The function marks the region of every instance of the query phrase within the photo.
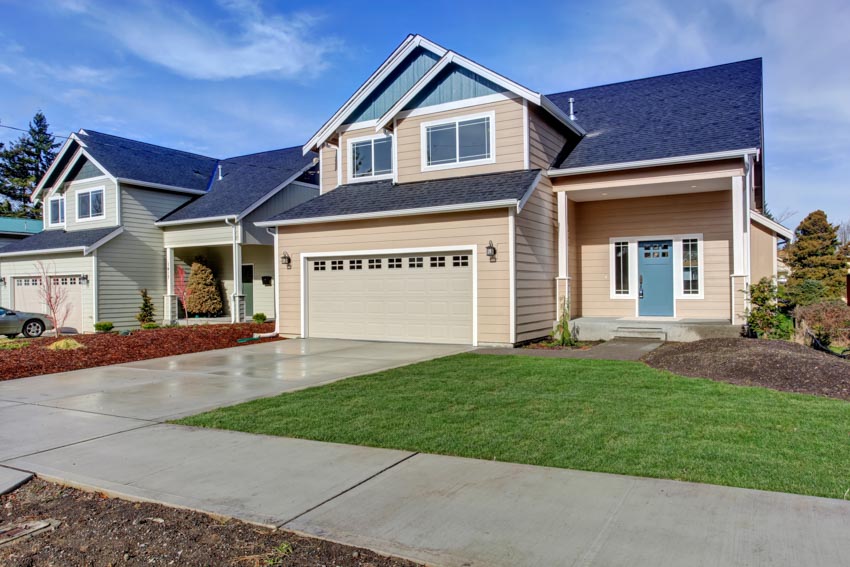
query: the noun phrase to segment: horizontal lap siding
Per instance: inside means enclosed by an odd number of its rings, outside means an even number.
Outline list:
[[[751,223],[751,238],[750,242],[751,250],[751,280],[754,284],[764,278],[771,278],[775,277],[776,273],[775,252],[776,248],[776,238],[772,233],[755,223]]]
[[[544,176],[516,218],[516,340],[520,342],[546,336],[551,333],[557,313],[556,285],[558,254],[557,201],[549,179]],[[545,170],[564,146],[565,138],[533,109],[528,109],[529,145],[529,162],[531,167]]]
[[[337,169],[337,149],[329,147],[323,147],[320,151],[320,160],[321,164],[320,171],[320,192],[324,193],[337,187],[338,176]]]
[[[103,178],[90,181],[82,181],[71,185],[67,185],[65,191],[65,202],[66,222],[64,227],[49,227],[45,216],[44,223],[45,229],[64,229],[68,231],[85,230],[115,226],[120,224],[117,217],[117,198],[116,185],[111,179]],[[99,187],[104,187],[104,219],[80,222],[76,221],[77,209],[76,196],[78,192]],[[48,207],[45,205],[45,215],[48,214]]]
[[[504,343],[509,342],[509,293],[508,222],[506,209],[462,213],[415,216],[336,223],[283,227],[279,228],[279,244],[281,253],[286,250],[292,257],[291,268],[280,267],[280,333],[296,336],[301,333],[301,254],[307,252],[326,252],[475,245],[478,251],[478,322],[479,342]],[[485,247],[491,239],[498,249],[497,260],[493,262],[486,256]]]
[[[98,300],[98,319],[113,322],[118,329],[139,326],[135,316],[138,312],[141,302],[139,290],[147,289],[157,311],[161,315],[163,297],[166,291],[165,255],[162,230],[154,225],[155,221],[187,201],[186,196],[165,192],[155,191],[122,185],[122,222],[124,232],[97,250],[99,287]]]
[[[170,226],[162,228],[164,246],[173,248],[231,244],[233,237],[232,227],[222,221],[220,222]]]
[[[729,190],[705,193],[577,203],[578,234],[581,306],[581,315],[589,317],[630,317],[635,315],[635,300],[610,299],[610,279],[609,238],[616,237],[649,236],[702,233],[704,240],[704,267],[705,299],[677,300],[677,316],[685,318],[728,318],[730,301],[731,245],[732,232],[731,195]]]
[[[18,257],[14,259],[3,259],[0,263],[0,271],[6,279],[6,285],[0,286],[0,305],[11,308],[15,307],[12,299],[14,292],[14,283],[13,278],[20,277],[35,276],[40,273],[37,265],[39,261],[43,263],[50,274],[61,275],[86,275],[89,279],[88,284],[82,284],[81,297],[82,323],[82,332],[93,332],[93,287],[94,283],[93,260],[91,256],[83,256],[81,252],[74,254],[58,254],[24,257]]]
[[[502,101],[455,110],[399,119],[396,126],[398,182],[403,183],[432,179],[438,179],[486,173],[524,169],[525,158],[524,151],[523,108],[522,102],[515,99]],[[496,163],[434,171],[422,172],[421,159],[423,149],[421,145],[420,125],[424,122],[480,113],[495,111],[495,147]]]
[[[242,264],[253,264],[253,301],[254,313],[264,313],[269,319],[273,319],[275,314],[274,283],[274,265],[275,259],[273,246],[253,245],[242,246]],[[272,277],[270,286],[264,286],[262,282],[262,276],[268,276]],[[232,280],[229,285],[232,289]]]

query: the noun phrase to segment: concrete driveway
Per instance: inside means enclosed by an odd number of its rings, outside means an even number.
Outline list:
[[[269,396],[469,350],[466,346],[431,345],[316,339],[267,343],[0,382],[0,461],[74,444],[223,406]]]

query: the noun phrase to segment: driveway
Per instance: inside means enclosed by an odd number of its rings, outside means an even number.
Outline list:
[[[469,350],[455,345],[430,345],[317,339],[266,343],[0,382],[0,461],[35,453],[133,429],[215,408],[269,396]]]

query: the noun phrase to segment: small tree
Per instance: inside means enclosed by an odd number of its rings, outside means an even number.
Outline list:
[[[178,265],[176,269],[174,288],[175,294],[182,305],[186,322],[188,325],[188,309],[187,305],[191,292],[187,284],[187,280],[185,270],[182,265]]]
[[[138,314],[136,316],[137,321],[142,325],[149,323],[153,323],[155,320],[155,308],[146,288],[139,291],[142,301]]]
[[[62,328],[66,322],[71,310],[71,306],[69,302],[68,288],[60,285],[56,276],[43,262],[40,261],[35,264],[41,280],[39,291],[39,295],[48,310],[48,314],[54,325],[57,337],[62,334]]]
[[[787,247],[787,262],[791,270],[788,283],[789,291],[809,280],[821,281],[825,288],[825,298],[834,298],[841,297],[845,290],[845,276],[847,269],[847,258],[842,255],[843,251],[838,248],[839,244],[837,227],[829,223],[825,212],[818,210],[809,214],[796,229],[794,242]]]
[[[190,293],[187,307],[189,312],[196,314],[211,316],[222,312],[222,302],[214,274],[210,268],[199,262],[194,262],[192,266],[189,278],[188,285]]]

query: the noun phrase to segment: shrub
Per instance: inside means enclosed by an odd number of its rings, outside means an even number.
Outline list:
[[[798,306],[805,306],[824,301],[828,296],[827,288],[823,282],[816,280],[809,279],[794,283],[790,283],[785,287],[783,295],[791,307]]]
[[[214,274],[210,268],[200,262],[196,262],[192,265],[188,283],[188,289],[189,295],[186,302],[186,310],[190,313],[198,315],[212,316],[216,315],[222,311],[222,302]]]
[[[798,325],[798,339],[805,340],[805,330],[810,329],[820,341],[826,345],[833,344],[841,346],[850,346],[850,307],[841,301],[826,301],[804,306],[800,306],[795,309],[795,315]]]
[[[48,349],[53,350],[74,350],[82,348],[85,348],[84,345],[75,340],[71,338],[67,338],[58,340],[47,346]]]
[[[141,325],[142,329],[149,330],[160,328],[160,327],[161,326],[154,322],[146,322],[148,323],[144,323]]]
[[[762,278],[758,283],[750,285],[748,291],[750,305],[747,315],[747,325],[750,335],[760,338],[787,339],[791,336],[791,328],[790,319],[781,313],[779,308],[776,285],[772,278]]]
[[[113,323],[109,321],[103,321],[99,322],[96,322],[94,325],[95,330],[99,332],[107,332],[111,331],[114,327]]]
[[[266,314],[259,312],[261,313],[255,313],[252,318],[255,323],[261,324],[266,322],[267,318]]]
[[[16,350],[21,349],[29,345],[29,342],[25,341],[19,341],[5,340],[0,342],[0,350]]]
[[[577,341],[570,326],[570,309],[566,296],[561,301],[561,312],[555,329],[552,334],[553,342],[559,346],[568,347],[572,347],[577,345]]]
[[[138,314],[136,316],[137,321],[143,326],[150,323],[154,323],[155,315],[155,308],[146,288],[139,291],[142,301]]]

